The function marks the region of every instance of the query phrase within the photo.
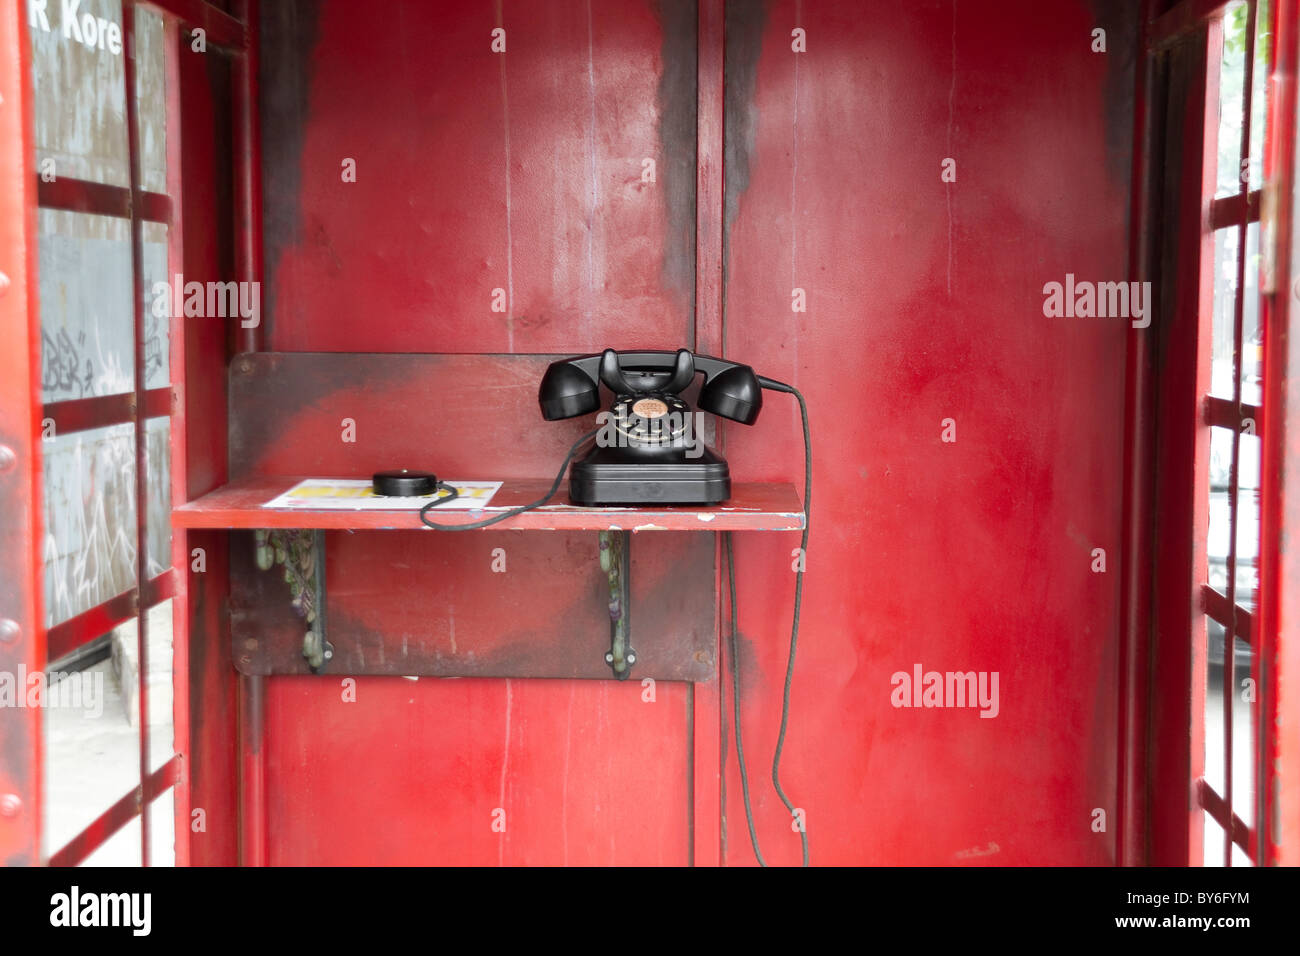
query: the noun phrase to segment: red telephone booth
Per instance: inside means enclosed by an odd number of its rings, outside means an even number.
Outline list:
[[[893,4],[841,0],[82,0],[0,8],[0,705],[0,861],[75,866],[117,849],[141,864],[660,864],[918,864],[1229,865],[1300,863],[1300,345],[1288,328],[1299,301],[1296,0],[1079,0]],[[628,483],[611,501],[563,482],[565,455],[610,405],[622,427],[680,409],[729,470],[699,501],[640,461],[600,473]],[[369,479],[383,469],[434,472],[461,496],[436,513],[460,532],[426,528],[427,512],[374,499]],[[53,706],[77,673],[89,681],[95,721]]]

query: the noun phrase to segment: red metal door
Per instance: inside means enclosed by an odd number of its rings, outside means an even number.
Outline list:
[[[0,675],[9,680],[12,692],[25,697],[25,675],[36,674],[44,665],[41,586],[39,484],[40,475],[39,316],[36,306],[35,162],[30,125],[31,91],[23,13],[20,3],[0,9]],[[14,697],[0,712],[0,864],[36,864],[40,854],[40,776],[41,726],[39,710]]]

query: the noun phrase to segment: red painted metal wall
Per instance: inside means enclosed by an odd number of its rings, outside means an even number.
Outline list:
[[[616,347],[714,347],[806,392],[812,417],[817,493],[783,783],[806,816],[814,863],[1111,863],[1116,853],[1118,602],[1126,321],[1043,317],[1046,281],[1126,279],[1135,14],[1120,3],[727,3],[724,52],[718,3],[589,2],[390,2],[367,12],[336,2],[267,4],[260,43],[267,300],[265,346],[274,350],[581,353]],[[716,684],[660,684],[652,704],[636,682],[362,678],[349,704],[338,677],[268,679],[266,758],[271,863],[751,863],[728,718]],[[789,534],[737,535],[745,740],[759,833],[769,862],[797,863],[799,842],[770,784],[794,585]],[[725,444],[736,478],[797,480],[803,469],[797,407],[774,394],[754,428],[729,427]],[[892,707],[892,674],[924,670],[998,672],[998,712]],[[565,447],[539,453],[514,410],[480,434],[483,468],[551,474]],[[724,202],[695,191],[723,159]],[[706,72],[726,60],[725,111]],[[696,312],[696,277],[724,308]],[[502,603],[501,629],[517,624],[518,604]],[[1107,30],[1108,53],[1091,52],[1093,28]],[[702,266],[724,257],[722,289]],[[504,56],[489,49],[495,27],[507,31]],[[943,159],[956,159],[956,182],[941,181]],[[807,312],[792,312],[792,289],[805,290]],[[806,53],[791,50],[794,28],[806,30]],[[393,415],[437,415],[432,407],[394,409]],[[492,830],[495,809],[506,810],[505,833]]]

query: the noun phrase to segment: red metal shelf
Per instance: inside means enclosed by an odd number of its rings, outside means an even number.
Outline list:
[[[580,507],[569,504],[563,491],[556,497],[560,501],[493,525],[484,530],[767,531],[802,530],[805,520],[801,502],[791,483],[735,483],[731,500],[714,507],[669,506],[649,507]],[[357,510],[269,509],[262,506],[304,479],[296,476],[255,476],[226,485],[172,510],[172,522],[176,528],[229,529],[290,528],[337,530],[404,530],[424,528],[415,510]],[[516,507],[541,498],[551,485],[548,480],[507,479],[492,500],[493,506]],[[493,514],[489,511],[440,511],[436,520],[445,524],[469,524]]]

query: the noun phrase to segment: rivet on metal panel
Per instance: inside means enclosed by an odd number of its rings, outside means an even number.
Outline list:
[[[11,818],[16,816],[21,812],[22,806],[22,800],[18,795],[11,793],[0,795],[0,816]]]
[[[17,462],[17,456],[10,446],[0,445],[0,472],[6,472],[12,470]]]
[[[0,619],[0,643],[11,643],[16,641],[21,635],[21,628],[17,621],[10,618]]]
[[[243,374],[248,374],[252,369],[252,364],[250,359],[246,358],[240,358],[236,364],[237,371]]]

